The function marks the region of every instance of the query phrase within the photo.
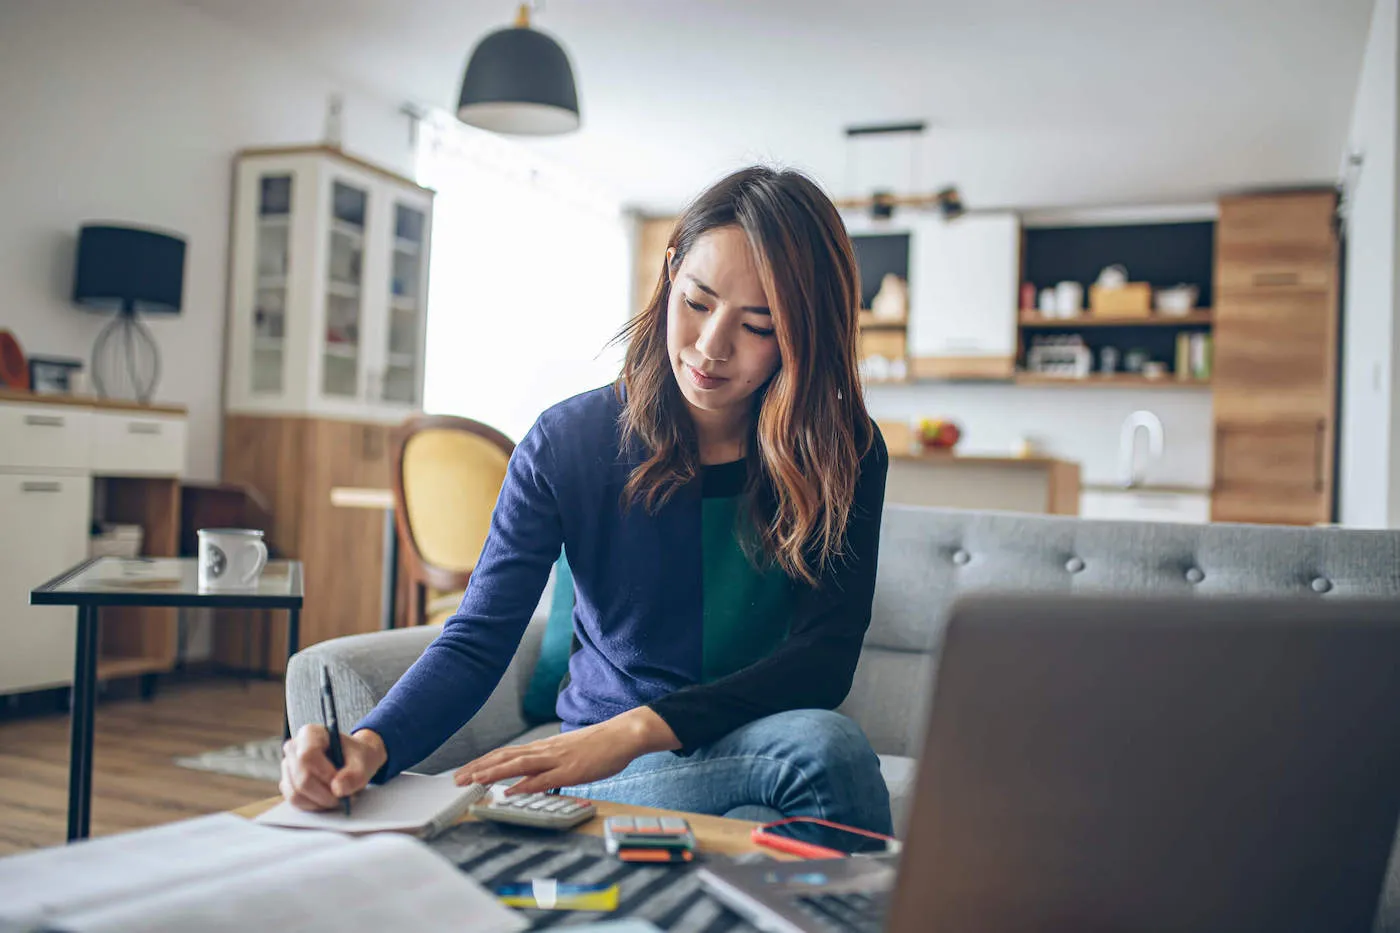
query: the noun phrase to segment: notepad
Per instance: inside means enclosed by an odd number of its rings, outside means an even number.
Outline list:
[[[15,856],[0,861],[0,930],[81,933],[186,933],[245,933],[249,930],[295,930],[299,933],[371,933],[407,929],[429,933],[519,933],[529,925],[525,918],[498,903],[482,886],[425,845],[405,836],[392,834],[359,839],[328,833],[297,832],[256,825],[233,815],[222,814]]]
[[[461,788],[455,784],[452,771],[436,775],[404,773],[381,785],[371,785],[353,797],[352,814],[347,817],[342,810],[312,812],[299,809],[284,801],[255,819],[258,823],[289,828],[326,830],[356,835],[385,832],[407,833],[425,839],[433,837],[458,822],[470,806],[488,793],[487,788],[476,784]]]

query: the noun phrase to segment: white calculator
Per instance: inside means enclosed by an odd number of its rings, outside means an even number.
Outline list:
[[[547,830],[568,830],[592,819],[596,812],[592,804],[587,800],[543,793],[533,793],[495,799],[495,795],[471,806],[469,811],[475,818]]]

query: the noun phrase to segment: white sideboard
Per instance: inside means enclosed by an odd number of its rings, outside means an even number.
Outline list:
[[[142,523],[147,540],[146,553],[173,554],[179,535],[179,483],[186,464],[186,417],[182,409],[0,392],[0,539],[0,695],[66,685],[71,683],[76,615],[72,608],[29,606],[29,590],[86,558],[91,522],[100,518]],[[104,633],[99,673],[148,674],[168,667],[173,657],[173,616],[170,610],[123,610],[122,632]]]

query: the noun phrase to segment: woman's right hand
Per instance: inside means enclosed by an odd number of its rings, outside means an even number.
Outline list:
[[[352,735],[341,734],[341,744],[345,765],[337,771],[328,756],[329,734],[323,725],[307,724],[291,739],[284,743],[281,770],[280,790],[286,800],[296,807],[305,810],[329,810],[339,807],[339,798],[351,796],[364,788],[387,760],[387,752],[379,735],[371,730],[363,729]]]

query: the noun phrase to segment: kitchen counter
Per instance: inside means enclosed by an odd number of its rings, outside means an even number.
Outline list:
[[[886,494],[887,504],[897,504],[1025,512],[1045,514],[1078,515],[1080,498],[1080,468],[1078,463],[1045,456],[1022,457],[972,454],[892,452]]]

